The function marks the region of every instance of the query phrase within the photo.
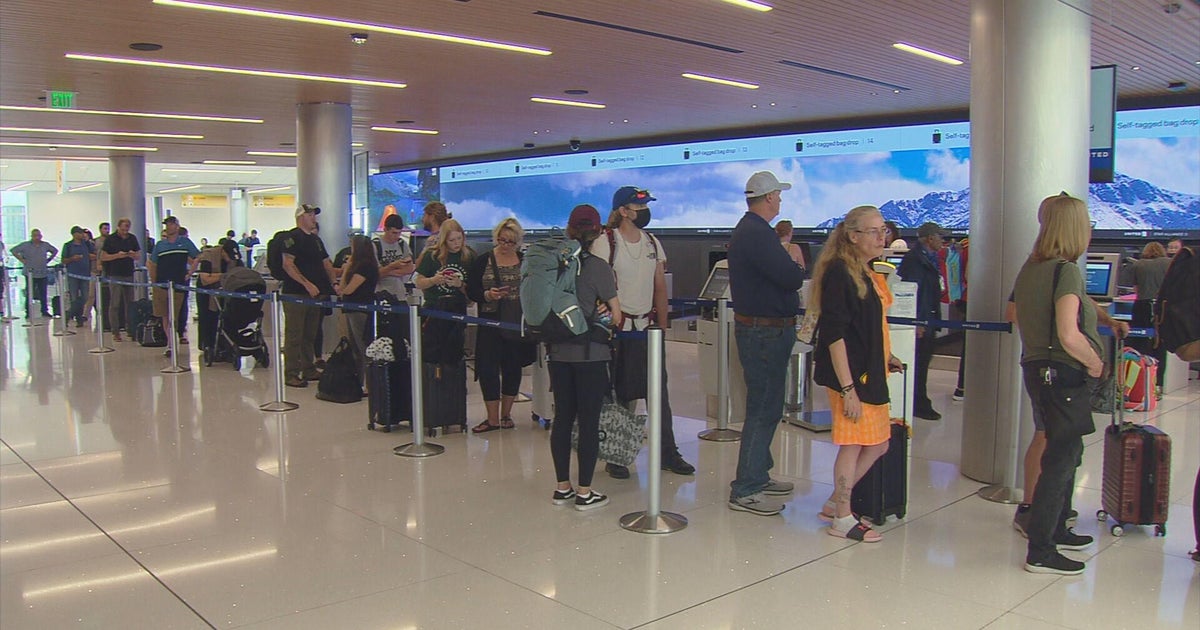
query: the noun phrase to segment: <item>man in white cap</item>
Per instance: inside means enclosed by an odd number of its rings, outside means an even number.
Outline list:
[[[798,292],[806,274],[778,244],[778,237],[769,222],[779,215],[782,191],[792,188],[790,183],[781,183],[772,172],[760,171],[751,176],[744,188],[748,209],[733,231],[728,251],[730,286],[734,306],[735,336],[747,392],[746,409],[735,480],[731,484],[730,509],[761,515],[777,515],[784,507],[782,501],[770,497],[789,495],[795,487],[791,482],[770,479],[769,471],[773,466],[770,446],[783,412],[787,362],[795,342],[795,323],[799,308]]]
[[[317,216],[321,211],[319,207],[309,204],[297,206],[295,214],[296,228],[288,232],[283,242],[282,265],[286,273],[281,283],[282,293],[300,297],[322,300],[333,294],[336,275],[324,245],[317,232]],[[322,317],[322,308],[286,301],[283,305],[284,315],[284,359],[285,385],[292,387],[306,387],[307,381],[319,379],[320,374],[315,365],[314,347]]]

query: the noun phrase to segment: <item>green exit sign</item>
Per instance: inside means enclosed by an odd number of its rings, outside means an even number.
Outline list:
[[[75,108],[75,102],[76,92],[66,91],[49,90],[47,93],[47,102],[50,108],[57,109],[71,109]]]

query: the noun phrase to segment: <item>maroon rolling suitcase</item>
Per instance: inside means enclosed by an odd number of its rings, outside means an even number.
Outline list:
[[[1121,403],[1121,394],[1114,390],[1113,395],[1117,396],[1111,423],[1105,430],[1103,460],[1101,509],[1097,514],[1098,520],[1105,521],[1111,516],[1115,522],[1110,528],[1113,536],[1122,536],[1128,525],[1154,525],[1156,536],[1165,536],[1169,502],[1171,441],[1169,436],[1154,426],[1129,423],[1123,420],[1124,407]],[[1115,383],[1124,383],[1124,375],[1118,372]],[[1125,363],[1117,360],[1116,367]]]

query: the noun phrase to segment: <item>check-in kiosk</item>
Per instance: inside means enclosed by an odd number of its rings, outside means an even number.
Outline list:
[[[718,350],[719,315],[715,307],[702,309],[696,325],[701,380],[707,403],[707,415],[718,418],[718,372],[720,368]],[[724,358],[729,364],[729,422],[743,422],[745,409],[745,387],[742,369],[738,356],[733,331],[733,315],[731,305],[726,301],[726,306],[730,311],[728,318],[729,356]],[[728,261],[719,259],[714,265],[699,295],[700,299],[709,300],[730,299]]]

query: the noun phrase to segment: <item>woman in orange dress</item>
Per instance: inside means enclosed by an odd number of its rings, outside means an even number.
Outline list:
[[[871,261],[881,255],[885,245],[886,228],[879,210],[871,205],[853,208],[830,235],[817,260],[811,292],[819,315],[814,380],[827,388],[832,416],[832,436],[839,449],[834,468],[834,490],[821,513],[823,519],[831,522],[828,534],[865,542],[876,542],[881,539],[879,534],[853,516],[849,505],[853,486],[887,450],[890,433],[889,393],[886,380],[888,371],[901,369],[901,362],[891,354],[885,314],[893,299],[884,278],[872,270]]]

